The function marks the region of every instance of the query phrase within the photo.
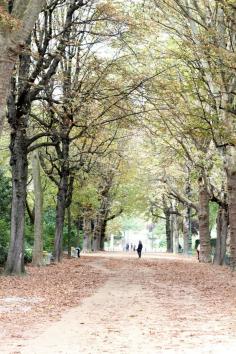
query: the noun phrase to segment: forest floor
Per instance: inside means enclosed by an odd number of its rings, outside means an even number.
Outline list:
[[[26,277],[0,277],[0,354],[86,354],[109,353],[116,354],[215,353],[236,353],[236,274],[231,272],[229,268],[198,263],[195,258],[162,254],[144,254],[141,260],[135,254],[102,253],[95,255],[82,255],[80,259],[65,260],[60,264],[37,269],[28,266]]]

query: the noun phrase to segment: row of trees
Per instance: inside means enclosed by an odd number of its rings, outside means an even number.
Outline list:
[[[217,252],[215,260],[219,265],[224,262],[227,239],[230,244],[229,254],[232,268],[236,265],[235,172],[235,67],[234,63],[235,33],[235,6],[229,1],[206,1],[180,0],[133,2],[126,6],[122,2],[67,0],[39,2],[32,14],[33,27],[22,28],[29,4],[33,5],[33,1],[14,0],[2,3],[1,42],[23,31],[24,35],[18,43],[18,51],[11,61],[11,66],[2,84],[10,82],[11,90],[8,100],[8,121],[2,138],[6,139],[10,128],[10,161],[12,176],[11,235],[6,270],[9,274],[24,272],[24,250],[25,212],[27,207],[29,218],[35,225],[34,264],[42,263],[42,242],[43,199],[53,206],[49,193],[55,204],[54,258],[60,262],[62,255],[65,218],[68,222],[68,249],[70,249],[71,219],[79,225],[83,224],[84,250],[103,249],[107,223],[123,212],[146,211],[147,217],[166,218],[167,251],[178,251],[179,218],[182,218],[185,252],[189,253],[192,247],[193,219],[198,218],[201,247],[201,262],[211,262],[210,232],[212,211],[217,211]],[[35,198],[31,198],[31,176],[34,182]],[[25,7],[21,15],[16,13],[23,3]],[[2,100],[0,105],[4,106],[4,95],[0,94]],[[19,45],[23,40],[26,44],[23,49]],[[38,9],[42,10],[35,22]]]
[[[35,232],[33,263],[39,266],[42,262],[43,243],[42,239],[43,201],[43,188],[41,184],[40,167],[44,172],[44,177],[50,179],[51,190],[45,192],[54,194],[56,199],[55,230],[53,253],[55,261],[61,261],[63,249],[63,235],[66,211],[69,225],[71,221],[71,207],[77,210],[72,212],[73,219],[84,219],[84,244],[95,250],[103,247],[106,227],[106,222],[122,212],[119,205],[112,214],[111,196],[114,191],[128,133],[134,116],[140,113],[141,108],[132,102],[134,93],[144,79],[130,76],[124,64],[130,55],[122,52],[122,42],[132,26],[129,14],[125,12],[119,4],[113,6],[110,2],[88,1],[57,1],[49,0],[46,4],[37,21],[33,30],[27,39],[25,48],[20,55],[15,67],[11,82],[11,90],[8,101],[8,121],[10,128],[10,162],[12,174],[11,232],[8,255],[5,269],[7,273],[22,273],[24,269],[24,243],[26,206],[31,220],[34,224]],[[76,195],[87,188],[89,184],[93,186],[94,195],[87,198],[82,204],[76,199]],[[28,202],[32,185],[29,181],[32,175],[34,183],[35,199],[33,207]],[[91,244],[91,231],[87,237],[88,222],[95,235]],[[91,213],[89,223],[85,218]],[[5,134],[9,133],[6,126]]]
[[[218,204],[217,227],[217,251],[216,262],[222,265],[226,251],[226,243],[227,237],[230,244],[230,261],[233,269],[236,261],[235,246],[235,165],[235,71],[234,59],[235,47],[235,6],[229,1],[191,1],[173,0],[149,2],[149,19],[152,23],[152,34],[154,29],[159,34],[158,43],[150,34],[149,47],[151,60],[150,67],[155,71],[157,67],[163,69],[163,74],[146,84],[143,93],[147,106],[155,108],[155,120],[152,114],[146,115],[144,122],[147,128],[158,163],[156,186],[164,188],[166,193],[172,198],[172,207],[175,213],[175,204],[179,203],[185,207],[186,223],[189,229],[188,234],[191,234],[191,210],[198,215],[201,246],[201,262],[211,262],[209,205]],[[166,202],[160,202],[161,197],[158,204],[162,203],[162,209],[166,210]],[[152,11],[155,5],[156,12]],[[185,243],[187,248],[187,239]]]

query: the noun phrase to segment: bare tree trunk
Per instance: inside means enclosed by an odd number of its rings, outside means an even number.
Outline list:
[[[166,221],[166,232],[167,248],[167,252],[172,253],[173,253],[173,239],[172,226],[172,222],[171,218],[170,209],[168,208],[169,209],[165,211]]]
[[[27,149],[24,125],[24,118],[23,123],[19,116],[17,121],[15,121],[16,126],[20,124],[21,129],[16,128],[11,134],[11,141],[10,145],[11,155],[11,160],[10,162],[12,170],[12,198],[11,221],[11,237],[7,261],[5,271],[9,274],[20,274],[24,272],[24,232],[25,210],[26,198],[27,178],[28,172]]]
[[[32,161],[32,171],[34,186],[35,202],[35,206],[34,229],[34,240],[33,253],[32,264],[35,266],[43,266],[43,194],[41,182],[40,167],[38,152],[37,150],[33,152]]]
[[[227,173],[228,194],[228,206],[229,214],[230,234],[230,265],[233,270],[235,270],[236,264],[236,173],[228,170]]]
[[[228,230],[228,213],[226,209],[222,207],[219,207],[217,218],[217,233],[216,250],[214,259],[214,263],[219,265],[223,265],[224,263],[225,256],[226,252],[226,242]]]
[[[199,215],[198,213],[199,221],[200,245],[200,262],[208,263],[211,262],[211,249],[210,242],[209,221],[209,196],[207,188],[205,181],[203,177],[200,177],[199,180]]]
[[[106,234],[107,221],[106,218],[104,218],[101,223],[101,233],[100,248],[103,252],[104,250],[104,246]]]
[[[62,260],[63,246],[63,233],[65,217],[65,213],[66,209],[70,206],[72,198],[73,186],[74,177],[69,178],[70,172],[69,154],[70,142],[67,129],[66,127],[62,129],[60,138],[62,143],[56,146],[58,158],[60,161],[60,174],[59,172],[60,179],[58,185],[57,201],[56,212],[56,222],[55,231],[54,246],[54,250],[53,254],[55,262],[59,262]]]
[[[92,233],[91,220],[90,211],[86,211],[84,212],[83,231],[83,251],[86,252],[91,252],[92,242],[91,237],[92,239]]]
[[[70,205],[67,209],[67,235],[68,233],[67,241],[68,257],[69,258],[71,258],[71,229],[72,231],[71,222],[71,212]]]
[[[100,249],[101,237],[101,220],[99,212],[96,218],[94,229],[93,238],[93,243],[92,247],[94,252],[98,251]]]
[[[63,242],[63,232],[65,216],[66,202],[67,195],[68,181],[68,173],[65,171],[63,171],[61,176],[60,183],[57,196],[56,217],[55,235],[54,244],[54,252],[53,254],[55,262],[59,262],[62,260]]]
[[[183,223],[183,229],[184,247],[184,254],[192,254],[192,238],[191,219],[191,209],[192,208],[188,207],[185,212]]]
[[[30,59],[28,54],[22,54],[19,63],[19,71],[18,80],[12,77],[11,84],[11,92],[8,99],[8,121],[11,127],[11,139],[10,146],[11,158],[10,162],[12,170],[12,185],[13,189],[11,219],[11,238],[6,268],[6,272],[11,274],[15,273],[20,274],[24,271],[24,229],[25,213],[27,189],[28,165],[27,155],[28,153],[28,139],[27,134],[29,105],[24,92],[24,80],[26,79],[29,72]]]
[[[178,219],[176,211],[174,206],[174,209],[171,215],[172,223],[171,221],[172,226],[173,240],[173,250],[175,254],[178,254],[179,250],[179,240],[178,223]]]
[[[189,246],[189,229],[188,225],[189,227],[188,216],[188,212],[186,208],[185,213],[183,220],[183,238],[184,242],[183,249],[184,254],[188,254]]]
[[[83,231],[83,218],[80,216],[79,215],[76,223],[77,227],[77,245],[79,244],[81,236],[81,234]]]
[[[166,231],[166,235],[167,251],[168,253],[172,253],[173,251],[173,235],[171,229],[171,209],[167,204],[167,202],[165,197],[164,195],[162,199],[163,203],[163,210],[165,215],[166,225],[165,224]]]
[[[189,238],[188,229],[188,218],[187,211],[186,211],[184,216],[183,223],[183,228],[184,244],[184,254],[188,254],[188,236]]]
[[[17,58],[17,55],[11,55],[8,53],[6,53],[4,47],[3,49],[1,43],[0,45],[0,97],[0,136],[1,136],[5,120],[6,114],[6,106],[7,98],[9,94],[10,86],[10,82],[15,62]]]
[[[40,12],[45,4],[45,0],[23,0],[25,1],[15,0],[10,10],[11,16],[8,12],[7,1],[1,4],[1,17],[7,16],[8,21],[0,21],[0,136],[1,136],[6,113],[6,106],[10,88],[10,83],[13,72],[14,66],[20,53],[24,49],[24,45],[32,30]]]

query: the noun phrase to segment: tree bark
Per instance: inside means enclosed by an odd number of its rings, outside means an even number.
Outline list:
[[[185,210],[185,214],[183,220],[183,238],[184,242],[183,249],[184,254],[188,254],[189,237],[189,230],[188,225],[189,227],[188,218],[188,212],[189,211]]]
[[[26,129],[25,131],[26,120],[24,116],[20,117],[15,117],[15,121],[11,124],[16,127],[11,134],[11,142],[10,144],[11,158],[10,162],[12,170],[12,198],[11,221],[11,234],[10,243],[7,261],[5,271],[9,274],[20,274],[24,272],[24,227],[25,215],[26,193],[28,169],[26,135]]]
[[[33,152],[32,161],[32,170],[34,186],[35,201],[34,226],[34,240],[33,253],[32,264],[35,266],[43,266],[43,194],[41,182],[40,167],[38,152],[37,150]]]
[[[235,270],[236,264],[236,172],[228,170],[227,173],[227,177],[228,197],[228,206],[229,214],[230,234],[230,265],[233,270]]]
[[[57,197],[56,214],[55,236],[54,241],[54,250],[53,254],[55,262],[59,262],[62,260],[63,244],[63,233],[65,217],[65,210],[70,206],[72,199],[73,185],[74,177],[69,178],[70,172],[69,152],[70,146],[70,140],[68,134],[68,130],[65,125],[60,132],[60,138],[61,144],[57,144],[56,149],[58,158],[60,165],[58,189]]]
[[[86,252],[91,252],[92,244],[92,230],[90,210],[86,210],[84,213],[83,230],[83,251]]]
[[[184,251],[183,249],[184,254],[191,254],[192,252],[192,239],[191,220],[191,209],[192,208],[188,207],[185,212],[183,223],[183,229],[184,247]]]
[[[228,231],[228,213],[226,209],[220,206],[218,211],[217,220],[217,233],[216,248],[214,260],[214,263],[219,265],[223,265],[224,263],[225,256],[226,252],[226,242]]]
[[[6,103],[10,88],[10,81],[13,71],[14,66],[17,56],[14,55],[6,52],[2,45],[0,43],[0,97],[0,137],[1,135],[3,130],[6,114]]]
[[[7,8],[2,8],[2,16],[7,16],[8,21],[0,21],[0,136],[1,136],[6,114],[6,108],[7,98],[9,94],[11,77],[12,77],[14,66],[20,53],[24,49],[24,45],[28,38],[31,32],[40,12],[45,4],[45,0],[15,0],[10,14],[7,12]]]
[[[178,224],[178,220],[177,215],[176,213],[172,213],[171,216],[172,233],[173,235],[173,252],[176,254],[178,254],[179,250],[179,239]]]
[[[66,204],[67,193],[68,185],[68,171],[64,170],[65,171],[61,171],[61,176],[57,195],[56,216],[55,236],[54,243],[54,250],[53,254],[55,262],[59,262],[62,260],[63,242],[63,232],[65,216]]]
[[[203,177],[200,177],[198,183],[199,181],[199,211],[198,215],[199,219],[199,223],[200,245],[200,262],[208,263],[211,262],[211,249],[210,242],[209,221],[209,196],[205,180]]]
[[[68,254],[68,258],[71,258],[71,233],[72,229],[71,224],[71,212],[70,205],[67,209],[67,244]]]
[[[11,235],[10,244],[6,267],[6,272],[10,274],[16,273],[17,274],[24,272],[24,228],[25,212],[27,189],[28,165],[27,155],[28,153],[28,145],[27,130],[29,115],[28,117],[29,108],[27,100],[21,100],[18,98],[24,96],[23,91],[24,81],[28,75],[30,62],[28,54],[22,54],[20,58],[18,82],[14,77],[11,81],[12,89],[8,99],[8,120],[11,127],[11,135],[10,148],[11,158],[10,163],[12,170],[12,186],[13,190],[12,199],[11,224]]]
[[[104,251],[104,246],[106,234],[107,222],[106,218],[104,218],[103,220],[102,218],[101,225],[101,233],[100,246],[100,250]]]
[[[164,195],[162,199],[163,205],[163,209],[165,216],[166,224],[165,222],[166,234],[167,252],[169,253],[173,253],[173,235],[171,229],[171,209],[167,204],[167,202],[165,197]]]
[[[166,221],[166,234],[167,248],[167,252],[169,253],[173,253],[173,238],[172,227],[171,216],[171,212],[170,208],[168,208],[164,210]]]
[[[77,229],[77,245],[79,245],[81,238],[81,234],[83,234],[83,217],[80,216],[79,215],[76,223]]]
[[[94,252],[98,251],[100,249],[101,237],[101,221],[100,214],[98,214],[96,218],[94,229],[93,236],[92,248]]]

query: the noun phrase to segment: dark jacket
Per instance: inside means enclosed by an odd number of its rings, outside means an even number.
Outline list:
[[[137,252],[141,252],[143,247],[142,243],[139,243],[137,248]]]

